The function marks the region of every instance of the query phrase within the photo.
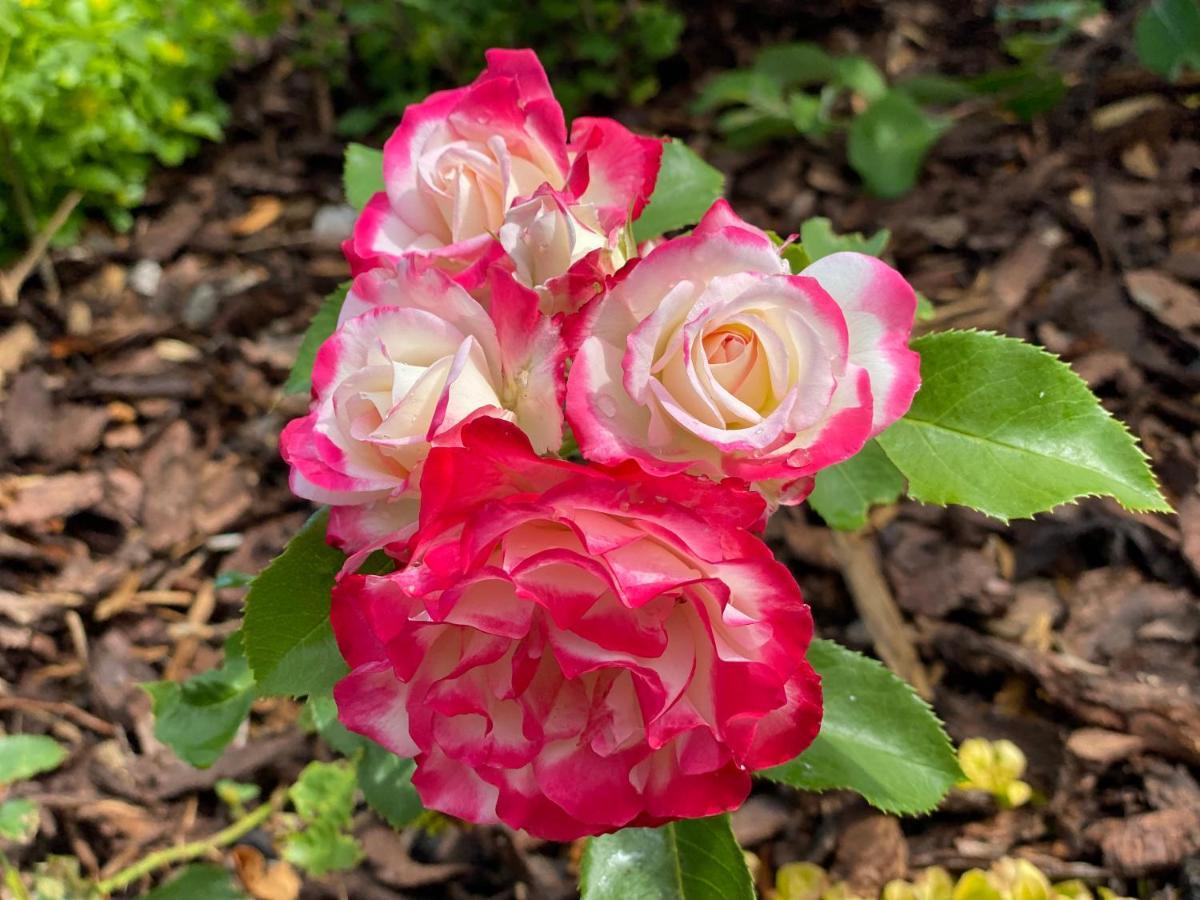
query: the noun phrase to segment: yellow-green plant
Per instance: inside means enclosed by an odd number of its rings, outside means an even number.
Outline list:
[[[973,738],[961,743],[958,754],[960,766],[966,777],[958,786],[963,789],[981,790],[993,795],[1003,808],[1015,808],[1023,805],[1031,799],[1033,792],[1031,786],[1019,778],[1024,774],[1027,764],[1026,757],[1018,746],[1007,740],[990,741],[980,738]]]
[[[118,229],[131,224],[128,209],[141,201],[148,172],[156,162],[175,166],[196,149],[200,140],[218,138],[227,112],[213,85],[234,54],[234,38],[254,22],[242,0],[0,0],[0,257],[26,247],[67,200],[81,198],[81,207],[103,212]],[[66,222],[68,235],[79,215]]]

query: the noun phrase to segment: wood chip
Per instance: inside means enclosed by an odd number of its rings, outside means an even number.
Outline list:
[[[1125,273],[1124,283],[1133,301],[1164,324],[1180,332],[1200,329],[1200,292],[1165,273],[1154,269],[1142,269]]]
[[[19,625],[30,626],[46,618],[60,614],[65,609],[78,608],[83,604],[84,598],[81,594],[70,592],[29,592],[21,594],[8,591],[0,591],[0,614]]]
[[[155,550],[165,550],[185,541],[192,535],[192,519],[199,471],[190,428],[186,422],[176,421],[170,425],[159,439],[147,452],[143,460],[142,479],[152,488],[145,495],[142,517],[149,545]]]
[[[233,234],[243,237],[256,233],[268,227],[278,220],[283,211],[283,205],[279,198],[274,196],[257,196],[251,202],[251,206],[248,212],[230,223],[230,229]]]
[[[1136,735],[1125,734],[1100,728],[1080,728],[1071,734],[1067,742],[1067,749],[1079,759],[1105,767],[1113,764],[1143,750],[1145,746],[1144,740]]]
[[[1124,817],[1101,820],[1087,830],[1087,835],[1099,843],[1106,864],[1119,875],[1140,876],[1176,867],[1186,858],[1200,851],[1200,808],[1177,808]]]
[[[29,525],[50,519],[67,516],[92,507],[104,498],[104,479],[100,472],[83,472],[49,476],[18,476],[0,481],[0,521],[10,525]],[[12,498],[6,502],[2,498],[6,495]]]

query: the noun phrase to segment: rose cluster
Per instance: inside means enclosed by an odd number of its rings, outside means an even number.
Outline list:
[[[794,275],[771,237],[718,201],[691,233],[638,248],[630,229],[656,189],[663,145],[608,119],[576,119],[570,130],[532,51],[492,50],[477,81],[410,106],[383,151],[384,184],[363,211],[344,249],[355,275],[335,331],[315,357],[310,413],[288,425],[280,442],[297,495],[331,506],[328,540],[350,556],[333,596],[333,629],[351,672],[334,689],[342,723],[417,763],[413,782],[427,806],[477,823],[501,822],[559,840],[728,811],[746,798],[752,771],[791,760],[813,741],[821,720],[820,681],[804,658],[813,631],[810,613],[793,578],[756,535],[775,505],[803,501],[818,470],[844,460],[906,411],[918,386],[918,359],[908,348],[915,293],[895,271],[870,256],[834,253]],[[397,560],[387,575],[352,575],[365,556],[380,549]]]

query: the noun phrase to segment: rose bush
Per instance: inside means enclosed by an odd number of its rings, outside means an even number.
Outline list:
[[[357,276],[343,304],[337,330],[319,349],[313,371],[310,414],[288,423],[281,437],[281,453],[291,468],[290,485],[297,495],[332,506],[329,539],[350,554],[385,544],[401,547],[416,525],[421,467],[432,446],[453,441],[462,423],[484,414],[513,421],[526,431],[539,453],[556,450],[562,442],[563,347],[555,324],[539,312],[537,294],[515,283],[503,270],[492,266],[478,286],[489,302],[487,309],[449,276],[417,257],[407,257]]]
[[[512,424],[481,418],[460,429],[461,447],[434,447],[422,475],[420,524],[407,567],[387,576],[347,576],[335,587],[332,616],[337,642],[352,671],[335,688],[340,718],[347,727],[418,763],[412,780],[427,807],[479,823],[500,822],[555,840],[727,811],[745,800],[752,771],[792,759],[814,739],[822,716],[819,680],[804,658],[812,633],[811,615],[793,578],[749,530],[761,526],[766,506],[758,495],[688,476],[652,477],[631,464],[611,470],[536,457],[527,439]]]
[[[489,50],[486,69],[472,85],[433,94],[422,103],[408,107],[398,128],[384,146],[384,191],[375,194],[364,209],[344,250],[355,274],[410,252],[429,256],[455,272],[480,259],[499,236],[508,248],[526,245],[534,258],[517,263],[526,286],[539,288],[550,312],[571,304],[567,295],[557,296],[550,282],[566,275],[569,268],[591,254],[586,270],[614,271],[622,261],[621,235],[629,221],[640,213],[654,187],[661,156],[661,141],[637,136],[610,119],[577,119],[568,142],[564,117],[535,53],[527,50]],[[560,229],[562,238],[544,251],[538,248],[546,232]]]
[[[585,457],[605,464],[635,459],[645,470],[660,474],[687,472],[719,479],[730,475],[747,480],[781,502],[798,502],[806,495],[811,475],[856,453],[866,442],[906,412],[919,385],[919,357],[907,347],[917,302],[913,290],[899,274],[877,258],[855,253],[834,253],[793,275],[769,236],[738,218],[725,201],[718,201],[691,234],[668,241],[648,254],[588,312],[580,327],[583,339],[568,380],[567,415]]]

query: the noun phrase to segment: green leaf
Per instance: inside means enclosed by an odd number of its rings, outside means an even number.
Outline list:
[[[288,379],[284,386],[285,393],[303,393],[310,390],[313,365],[320,347],[335,331],[340,312],[351,283],[345,282],[339,286],[325,298],[310,323],[303,337],[294,363]]]
[[[721,197],[724,189],[724,175],[707,163],[681,141],[671,140],[664,143],[661,166],[653,195],[641,215],[633,224],[634,236],[638,243],[695,224],[715,201]]]
[[[886,453],[909,481],[908,495],[925,503],[965,505],[1001,519],[1025,518],[1084,496],[1111,496],[1130,510],[1170,511],[1138,446],[1123,424],[1106,412],[1084,382],[1067,365],[1038,347],[1018,340],[986,332],[950,331],[923,336],[911,344],[921,356],[922,385],[908,414],[877,438]]]
[[[362,851],[354,837],[345,833],[353,812],[356,787],[356,769],[348,761],[333,763],[312,762],[308,764],[288,791],[289,798],[304,824],[304,829],[285,836],[283,857],[318,877],[330,871],[351,868],[362,858]]]
[[[364,741],[363,755],[358,762],[358,784],[367,803],[393,828],[400,829],[412,823],[425,809],[411,781],[411,777],[415,767],[415,762],[392,753],[372,742]]]
[[[373,149],[357,143],[349,143],[345,150],[343,176],[343,183],[346,199],[355,209],[361,211],[374,194],[385,190],[383,171],[383,154],[381,150]]]
[[[340,826],[348,822],[353,811],[356,780],[355,767],[346,761],[332,763],[312,762],[306,766],[297,780],[288,790],[289,799],[304,822],[308,823],[324,820]]]
[[[887,82],[880,70],[868,58],[858,55],[850,55],[837,58],[837,81],[846,88],[859,95],[869,103],[873,103],[883,97],[888,92]]]
[[[802,86],[825,83],[835,78],[839,71],[837,61],[821,47],[812,43],[801,42],[770,46],[759,53],[754,64],[755,71],[769,76],[784,86]]]
[[[815,741],[803,754],[789,762],[757,774],[805,790],[849,789],[858,793],[874,806],[888,813],[906,814],[931,811],[962,776],[953,748],[933,711],[908,685],[876,661],[827,640],[813,640],[807,658],[823,679],[824,713],[821,729]]]
[[[888,92],[853,120],[849,128],[847,149],[849,162],[871,191],[882,197],[893,198],[906,192],[915,184],[925,156],[949,125],[949,121],[926,113],[904,92],[894,90]]]
[[[285,695],[296,696],[328,690],[347,670],[334,641],[329,619],[332,586],[344,560],[344,554],[324,543],[328,512],[323,510],[313,516],[293,538],[284,551],[254,580],[247,594],[244,622],[244,638],[246,655],[262,695]]]
[[[894,503],[904,491],[904,479],[875,440],[870,440],[856,455],[841,463],[821,471],[816,475],[814,488],[808,499],[809,503],[828,525],[839,530],[855,530],[865,526],[871,505]]]
[[[1067,89],[1063,74],[1053,67],[1042,64],[1023,64],[1017,66],[994,70],[969,79],[967,83],[978,93],[991,95],[1022,119],[1027,121],[1054,108],[1064,97]]]
[[[188,866],[163,884],[144,895],[143,900],[243,900],[247,896],[236,888],[229,872],[220,866],[208,863],[197,863]]]
[[[976,96],[977,92],[967,80],[941,75],[934,73],[912,75],[896,84],[895,89],[906,94],[920,105],[948,105],[958,103]]]
[[[66,758],[68,751],[49,736],[17,734],[0,736],[0,785],[15,783],[57,768]]]
[[[303,869],[311,875],[319,877],[330,872],[354,868],[363,857],[363,851],[355,838],[327,822],[322,821],[309,826],[305,830],[289,835],[284,839],[283,856],[287,861]]]
[[[800,238],[804,250],[810,262],[815,261],[836,252],[849,251],[862,253],[877,257],[882,254],[890,238],[890,231],[884,227],[868,238],[859,232],[838,235],[833,231],[832,224],[828,218],[815,217],[807,220],[801,225]]]
[[[39,821],[38,809],[35,803],[25,798],[17,798],[0,803],[0,838],[23,844],[31,840],[37,832]]]
[[[185,682],[160,681],[141,685],[151,697],[155,724],[155,736],[189,764],[199,768],[211,766],[221,755],[248,715],[255,696],[255,683],[242,648],[242,635],[238,631],[225,644],[225,658],[220,668],[198,674]]]
[[[581,874],[582,900],[734,900],[753,900],[755,892],[743,854],[733,836],[727,814],[709,818],[679,821],[656,829],[630,828],[589,840],[583,858]]]
[[[1135,26],[1135,49],[1140,60],[1147,68],[1172,81],[1178,79],[1186,69],[1200,70],[1200,4],[1195,0],[1154,0],[1139,17]]]

